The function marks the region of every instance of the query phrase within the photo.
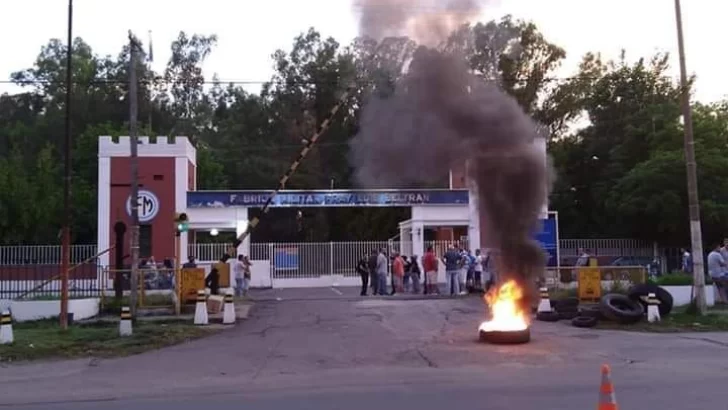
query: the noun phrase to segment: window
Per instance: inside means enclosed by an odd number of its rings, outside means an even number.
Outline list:
[[[152,225],[146,224],[141,224],[139,227],[140,231],[139,232],[139,252],[141,258],[148,258],[153,255],[152,252]]]

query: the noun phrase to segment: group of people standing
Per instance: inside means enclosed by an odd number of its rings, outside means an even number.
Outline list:
[[[447,289],[450,295],[463,295],[475,291],[487,291],[494,281],[494,265],[489,253],[483,254],[479,248],[474,254],[468,250],[462,249],[455,245],[451,245],[441,259],[437,256],[432,246],[428,247],[420,262],[417,255],[407,257],[395,251],[388,257],[385,249],[374,250],[368,255],[364,255],[357,265],[356,270],[360,275],[362,283],[361,295],[366,296],[370,287],[373,295],[393,295],[398,293],[429,294],[441,294],[437,279],[440,260],[444,263],[447,279]],[[391,291],[387,290],[391,285]]]

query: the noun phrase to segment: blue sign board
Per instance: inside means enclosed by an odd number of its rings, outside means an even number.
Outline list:
[[[469,194],[467,190],[333,190],[329,191],[280,191],[273,199],[271,207],[388,207],[426,205],[463,205],[468,204]],[[270,197],[272,191],[189,191],[187,195],[187,208],[262,207]]]
[[[557,221],[554,215],[549,215],[548,219],[541,220],[541,230],[537,233],[536,238],[548,255],[547,267],[556,267],[558,264],[558,228]]]
[[[276,270],[294,270],[298,269],[299,265],[298,247],[288,247],[280,249],[276,249],[274,255],[274,266]]]

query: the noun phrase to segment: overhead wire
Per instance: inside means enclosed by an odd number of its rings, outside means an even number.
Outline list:
[[[204,80],[200,81],[197,79],[186,81],[175,79],[167,79],[157,78],[150,80],[141,78],[139,81],[139,85],[172,84],[184,84],[191,83],[201,85],[218,85],[222,86],[231,85],[252,85],[275,84],[277,79],[263,80]],[[98,78],[84,81],[76,80],[72,81],[72,85],[129,85],[128,80],[110,79]],[[43,80],[36,79],[32,80],[0,80],[0,84],[31,85],[41,84],[54,85],[66,85],[65,81],[57,80]],[[598,76],[585,76],[575,75],[573,76],[560,76],[539,78],[539,81],[546,82],[553,82],[579,80],[597,80],[604,77]],[[326,81],[314,80],[302,80],[298,81],[285,81],[286,85],[337,85],[341,82],[337,80]],[[514,77],[510,78],[502,76],[498,79],[510,82],[523,83],[530,81],[533,77],[529,76]],[[374,84],[375,80],[361,81],[360,84]],[[658,76],[657,78],[672,79],[672,76]]]

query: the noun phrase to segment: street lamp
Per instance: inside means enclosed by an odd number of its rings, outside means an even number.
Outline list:
[[[680,70],[680,80],[682,99],[682,111],[684,126],[684,143],[687,177],[687,183],[691,241],[693,258],[693,281],[695,300],[695,307],[700,315],[705,314],[707,309],[705,294],[705,284],[701,226],[696,164],[694,146],[692,115],[685,57],[681,5],[680,0],[674,0]]]

